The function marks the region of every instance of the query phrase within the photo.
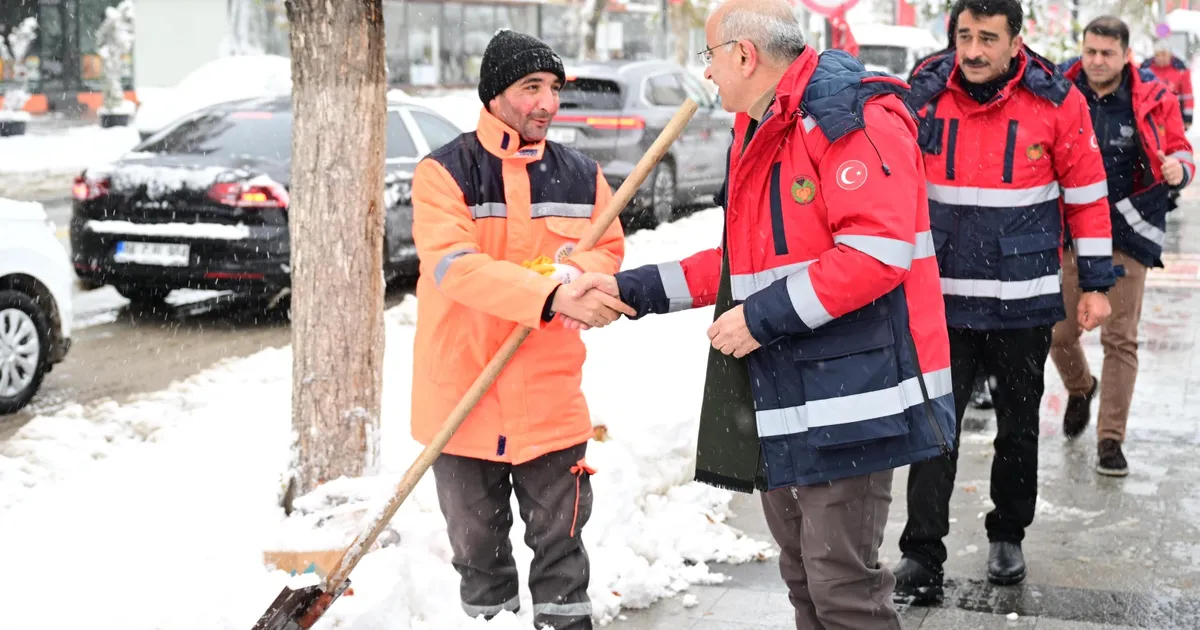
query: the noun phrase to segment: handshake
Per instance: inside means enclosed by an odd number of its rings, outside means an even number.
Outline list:
[[[596,273],[584,273],[573,279],[568,278],[555,294],[551,307],[554,312],[563,316],[565,328],[576,330],[586,330],[605,326],[617,320],[623,314],[630,317],[636,316],[636,311],[621,301],[617,282],[614,276]]]

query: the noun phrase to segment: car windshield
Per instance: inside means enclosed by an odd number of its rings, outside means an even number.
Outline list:
[[[907,69],[907,49],[899,46],[886,46],[866,45],[860,47],[858,58],[865,65],[873,65],[885,67],[894,74],[904,73]]]
[[[292,117],[290,112],[266,111],[236,111],[232,112],[213,112],[201,115],[184,122],[160,138],[142,148],[145,152],[158,153],[227,156],[248,156],[266,158],[274,160],[286,160],[290,158]]]
[[[615,81],[597,79],[579,78],[566,82],[560,93],[560,109],[571,109],[618,110],[622,109],[622,99],[620,87]]]

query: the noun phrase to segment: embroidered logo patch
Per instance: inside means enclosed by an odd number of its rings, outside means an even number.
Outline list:
[[[867,179],[867,170],[865,165],[861,161],[855,160],[849,160],[837,168],[836,177],[838,185],[845,190],[852,191],[857,189],[864,185]]]
[[[563,264],[566,260],[573,252],[575,247],[575,243],[566,243],[559,248],[555,253],[554,258],[554,262],[557,264]]]
[[[1090,148],[1094,151],[1098,151],[1099,147],[1097,137],[1093,134],[1090,138]]]
[[[1041,159],[1046,154],[1041,144],[1035,144],[1028,146],[1025,153],[1027,158],[1031,161],[1035,161]]]
[[[805,205],[812,203],[815,199],[817,190],[815,181],[807,176],[799,176],[793,182],[791,186],[791,196],[798,204]]]

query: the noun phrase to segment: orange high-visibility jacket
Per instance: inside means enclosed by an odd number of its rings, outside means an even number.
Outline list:
[[[586,441],[593,433],[581,385],[585,348],[578,332],[564,328],[559,316],[549,323],[542,321],[544,305],[559,281],[523,266],[543,256],[586,272],[616,273],[625,251],[620,221],[614,221],[594,249],[575,254],[572,248],[610,201],[611,191],[597,164],[577,151],[550,141],[521,147],[519,134],[483,109],[477,131],[464,134],[426,157],[415,169],[413,185],[413,235],[420,261],[412,401],[412,435],[426,445],[517,324],[535,329],[447,445],[443,453],[519,464]]]

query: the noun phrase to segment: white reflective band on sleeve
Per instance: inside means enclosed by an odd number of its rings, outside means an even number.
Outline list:
[[[501,604],[491,606],[462,604],[462,608],[467,615],[471,617],[477,617],[481,615],[489,617],[494,616],[504,611],[516,612],[519,608],[519,597],[515,597]]]
[[[534,614],[574,617],[581,616],[590,616],[592,612],[592,606],[590,602],[582,602],[578,603],[558,604],[549,603],[534,604]]]
[[[474,248],[466,248],[449,253],[443,256],[439,261],[435,268],[435,284],[440,285],[451,263],[461,257],[469,254],[478,253],[478,250]]]
[[[531,218],[555,217],[578,218],[591,218],[594,206],[591,204],[577,204],[550,202],[532,204],[531,209]]]
[[[1127,223],[1136,233],[1161,247],[1165,241],[1165,235],[1164,231],[1146,221],[1128,199],[1123,199],[1114,204]]]
[[[819,300],[816,294],[809,275],[809,267],[806,267],[798,272],[788,276],[786,282],[788,292],[793,308],[802,321],[811,329],[817,328],[833,319]]]
[[[673,312],[692,308],[694,302],[689,289],[683,269],[679,262],[670,262],[657,265],[664,291],[670,302],[669,312]]]
[[[489,202],[476,205],[471,207],[472,219],[490,218],[505,218],[507,214],[506,204],[497,202]]]
[[[801,118],[802,122],[805,132],[811,132],[813,128],[817,127],[817,123],[814,117],[810,115]]]
[[[914,245],[905,241],[885,237],[862,235],[839,234],[833,237],[836,244],[844,244],[873,258],[887,265],[908,270],[913,259]]]
[[[1081,205],[1090,203],[1106,198],[1108,193],[1106,180],[1105,180],[1086,186],[1070,188],[1066,187],[1063,188],[1063,199],[1065,203]]]
[[[1193,109],[1191,108],[1186,108],[1181,112],[1185,115],[1192,115],[1193,113]]]
[[[1074,238],[1073,243],[1075,251],[1078,256],[1093,257],[1112,255],[1112,242],[1111,238]]]
[[[809,266],[816,260],[810,260],[781,266],[758,272],[746,274],[731,274],[731,290],[732,300],[743,301],[753,294],[766,288],[776,281]]]
[[[997,298],[1003,300],[1011,300],[1026,299],[1044,295],[1056,294],[1061,292],[1059,276],[1055,274],[1024,281],[1004,281],[989,279],[965,279],[941,278],[942,294],[968,297]]]
[[[950,205],[1006,208],[1027,206],[1054,200],[1060,196],[1058,183],[1052,182],[1045,185],[1021,189],[1002,189],[967,187],[935,184],[927,184],[927,195],[929,200]]]
[[[1168,155],[1168,157],[1174,158],[1181,161],[1189,163],[1194,163],[1194,158],[1192,153],[1188,151],[1178,151]]]
[[[811,428],[840,425],[871,420],[901,413],[924,402],[919,382],[915,376],[892,388],[812,401],[800,406],[755,412],[759,437],[791,435],[805,432]],[[951,394],[953,390],[950,367],[923,375],[930,400]]]
[[[927,258],[933,258],[936,254],[936,250],[931,231],[925,231],[916,233],[916,239],[913,256],[913,260],[917,260]]]

